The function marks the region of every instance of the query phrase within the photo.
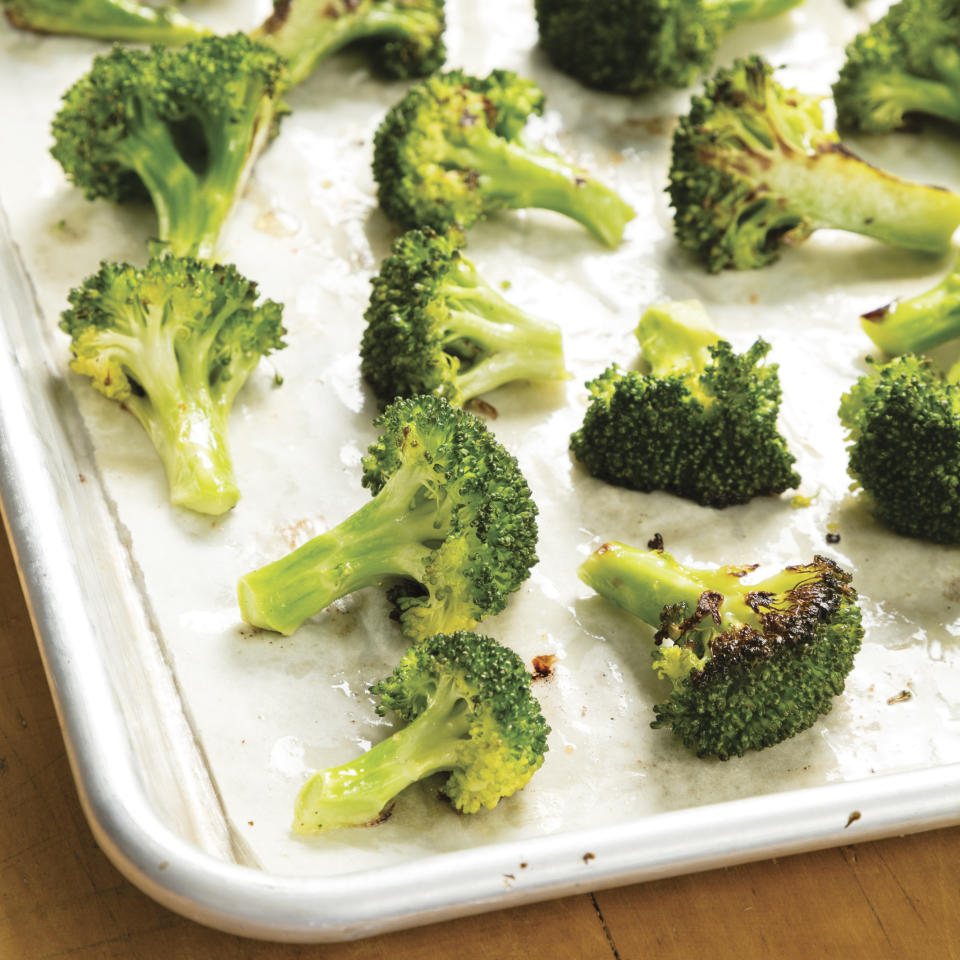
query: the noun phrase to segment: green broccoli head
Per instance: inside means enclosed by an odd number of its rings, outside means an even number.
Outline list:
[[[461,253],[462,235],[455,230],[445,235],[428,231],[410,231],[398,239],[375,277],[361,346],[362,372],[383,407],[395,398],[424,394],[439,394],[457,405],[508,382],[520,379],[566,379],[561,332],[554,324],[535,318],[514,307],[483,281],[470,261]]]
[[[129,0],[2,0],[3,10],[11,24],[17,27],[43,33],[75,35],[107,40],[147,43],[180,44],[209,34],[210,30],[194,22],[172,7],[156,7]]]
[[[103,198],[119,203],[150,197],[157,213],[159,242],[177,256],[212,256],[220,231],[259,153],[275,131],[277,121],[286,109],[280,99],[285,83],[285,67],[278,54],[240,34],[224,37],[209,37],[176,49],[156,46],[147,52],[116,47],[107,55],[95,57],[92,70],[64,94],[64,104],[53,122],[54,145],[52,151],[71,181],[90,199]]]
[[[478,418],[433,395],[395,401],[375,423],[382,432],[364,460],[363,485],[369,488],[374,498],[333,529],[317,537],[280,560],[242,577],[239,584],[239,602],[244,619],[253,625],[289,634],[333,601],[363,587],[399,578],[390,595],[398,607],[402,631],[413,641],[438,633],[468,628],[505,607],[508,596],[524,582],[536,560],[537,510],[517,462],[493,437]]]
[[[292,84],[301,83],[319,64],[350,44],[361,43],[369,47],[376,68],[386,76],[402,79],[425,76],[442,67],[446,55],[443,39],[445,23],[444,0],[275,0],[272,15],[253,33],[254,37],[273,49],[287,60]]]
[[[960,197],[941,189],[909,183],[877,169],[861,160],[824,129],[818,99],[785,89],[771,79],[771,66],[754,56],[717,73],[702,96],[693,97],[689,114],[681,119],[674,138],[668,191],[675,211],[675,232],[679,245],[693,254],[710,270],[760,268],[778,258],[780,245],[797,245],[818,228],[834,228],[862,234],[896,246],[935,253],[945,253],[960,219]]]
[[[872,501],[874,516],[896,533],[941,543],[960,544],[960,385],[937,372],[928,360],[908,353],[880,366],[861,378],[841,400],[840,419],[849,432],[849,474]]]
[[[463,228],[500,209],[541,208],[559,212],[581,223],[604,243],[614,246],[620,242],[625,225],[635,214],[616,194],[549,152],[525,146],[521,135],[529,117],[543,112],[543,93],[533,82],[506,71],[495,71],[483,80],[453,71],[432,76],[413,87],[388,113],[376,134],[373,169],[382,210],[405,227],[430,227],[441,232],[458,225]]]
[[[602,545],[579,569],[580,578],[605,598],[656,628],[653,669],[673,686],[668,698],[654,707],[653,728],[668,726],[699,756],[715,756],[723,760],[778,743],[807,728],[831,709],[833,698],[842,692],[862,640],[861,616],[850,575],[828,559],[818,556],[809,564],[788,567],[768,579],[747,586],[739,581],[757,566],[703,570],[686,568],[663,550],[639,550],[616,542]]]
[[[89,377],[95,389],[129,409],[146,430],[165,465],[172,503],[203,513],[220,514],[231,508],[239,497],[227,444],[227,421],[234,398],[262,356],[283,347],[282,306],[269,300],[257,305],[257,286],[231,266],[212,265],[173,256],[152,260],[142,269],[126,264],[103,263],[98,272],[69,294],[70,309],[62,314],[61,328],[72,337],[72,370]]]
[[[960,4],[955,0],[901,0],[848,46],[845,61],[833,90],[839,125],[846,129],[871,133],[884,133],[904,127],[907,117],[923,113],[960,124]]]
[[[652,308],[643,317],[637,331],[650,374],[621,370],[615,364],[587,385],[592,396],[582,427],[571,436],[571,449],[591,474],[604,481],[640,491],[665,490],[707,506],[722,507],[746,502],[755,496],[779,493],[800,483],[792,464],[796,461],[776,427],[781,394],[777,365],[762,363],[770,345],[759,339],[744,354],[736,354],[729,343],[719,339],[699,302],[678,302]]]
[[[499,800],[523,788],[543,762],[550,730],[530,689],[531,677],[518,656],[489,637],[467,632],[432,636],[408,651],[392,675],[370,688],[381,700],[376,712],[395,711],[406,725],[360,757],[338,767],[315,774],[299,792],[292,831],[301,835],[349,825],[367,825],[382,819],[393,798],[407,786],[436,773],[449,773],[442,790],[459,812],[473,814],[483,808],[492,809]]]
[[[592,88],[631,94],[663,86],[687,87],[711,65],[719,40],[740,21],[772,17],[797,5],[803,0],[592,0],[535,0],[541,44],[556,67]]]

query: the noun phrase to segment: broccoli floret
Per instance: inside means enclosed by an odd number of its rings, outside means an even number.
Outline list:
[[[812,563],[789,567],[762,582],[746,585],[739,582],[757,565],[713,570],[688,569],[663,550],[640,550],[616,542],[602,545],[579,569],[580,578],[605,598],[656,628],[653,669],[674,686],[668,698],[654,707],[653,728],[668,726],[699,756],[716,756],[723,760],[774,745],[807,728],[831,709],[833,697],[841,693],[862,639],[861,614],[849,575],[830,560],[817,555]]]
[[[212,256],[220,231],[255,161],[286,109],[280,99],[285,82],[285,68],[278,54],[240,34],[225,37],[208,37],[175,50],[157,46],[146,52],[116,47],[108,55],[96,57],[91,71],[64,94],[64,104],[53,123],[54,156],[88,199],[102,198],[118,202],[150,198],[156,210],[160,243],[178,256]]]
[[[394,577],[402,580],[389,594],[398,607],[402,632],[413,641],[438,633],[466,629],[505,607],[508,595],[523,583],[536,560],[537,510],[517,462],[494,438],[479,419],[438,397],[422,396],[395,401],[374,424],[383,431],[364,459],[362,484],[370,489],[374,498],[332,530],[318,536],[281,559],[242,577],[238,589],[240,608],[246,622],[288,635],[333,601],[359,589]]]
[[[3,0],[3,10],[11,24],[19,28],[45,33],[83,36],[100,39],[132,42],[174,44],[184,43],[209,34],[211,30],[194,22],[172,7],[155,7],[128,0]]]
[[[444,396],[456,405],[513,380],[566,379],[561,330],[552,323],[530,316],[506,301],[480,278],[473,264],[461,252],[463,237],[456,230],[442,236],[429,231],[411,231],[399,238],[374,281],[361,350],[363,374],[383,407],[396,398],[428,393]]]
[[[841,400],[840,417],[850,436],[848,472],[858,486],[870,497],[876,518],[898,534],[949,544],[960,543],[960,386],[956,383],[960,370],[954,370],[948,378],[937,372],[927,359],[908,354],[880,366],[859,380]]]
[[[690,113],[681,120],[674,139],[669,191],[675,214],[675,232],[680,245],[694,254],[712,273],[725,268],[745,269],[764,266],[777,258],[780,244],[797,245],[818,228],[835,228],[862,234],[896,246],[935,253],[945,253],[960,219],[960,197],[944,190],[903,181],[864,162],[823,129],[819,100],[782,87],[771,79],[771,68],[761,58],[752,57],[716,74],[703,95],[693,97]]]
[[[581,428],[571,436],[571,449],[594,477],[639,491],[666,490],[708,506],[721,507],[748,502],[753,496],[779,493],[801,482],[793,468],[794,458],[776,427],[781,394],[777,364],[762,364],[770,346],[759,338],[746,353],[736,354],[729,343],[719,339],[701,304],[675,301],[646,311],[637,329],[643,357],[650,368],[649,375],[620,369],[615,364],[587,385],[593,397]]]
[[[463,228],[500,209],[539,208],[555,211],[578,221],[603,242],[614,247],[620,242],[625,224],[635,216],[634,211],[612,191],[550,152],[526,145],[521,134],[530,116],[542,114],[544,95],[536,83],[499,69],[483,80],[455,71],[435,75],[413,87],[388,113],[376,134],[373,166],[380,204],[386,214],[405,227],[431,227],[441,232],[457,224]]]
[[[377,69],[386,76],[402,79],[425,76],[442,67],[446,54],[443,41],[444,21],[444,0],[275,0],[272,14],[253,34],[254,38],[268,45],[287,60],[292,84],[299,84],[320,64],[345,46],[362,40],[369,46]]]
[[[310,777],[297,798],[293,833],[307,834],[330,828],[375,823],[394,797],[411,784],[439,772],[450,772],[442,790],[459,812],[473,814],[523,788],[543,762],[550,730],[530,689],[531,677],[518,655],[488,637],[466,632],[434,635],[407,651],[394,673],[371,688],[381,699],[376,712],[395,711],[407,725],[358,758]]]
[[[541,44],[556,67],[592,88],[629,94],[663,86],[687,87],[712,63],[717,46],[724,35],[741,21],[771,18],[798,5],[803,0],[535,0]]]
[[[241,276],[235,268],[168,256],[151,259],[143,270],[127,264],[102,263],[100,270],[68,295],[71,308],[62,314],[61,328],[72,337],[73,371],[90,377],[94,388],[130,411],[146,430],[165,465],[172,503],[206,514],[220,514],[233,507],[239,497],[227,444],[227,421],[234,398],[262,356],[283,347],[282,306],[269,300],[257,305],[257,285]]]
[[[955,0],[901,0],[847,47],[845,62],[833,90],[839,125],[847,130],[881,133],[903,128],[906,117],[915,114],[927,114],[960,124],[960,3]]]

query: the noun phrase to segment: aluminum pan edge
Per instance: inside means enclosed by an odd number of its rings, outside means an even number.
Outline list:
[[[350,939],[546,898],[960,822],[960,764],[665,813],[624,825],[591,829],[424,858],[400,866],[327,878],[279,877],[217,858],[184,841],[163,819],[144,788],[138,760],[97,637],[107,627],[89,614],[110,600],[102,580],[82,562],[94,530],[83,522],[94,499],[104,498],[95,478],[84,484],[65,482],[77,472],[49,384],[31,382],[35,358],[18,356],[13,330],[30,328],[28,284],[7,237],[6,224],[0,210],[0,479],[0,499],[84,810],[99,844],[126,877],[162,904],[197,921],[233,933],[276,940],[314,942]]]

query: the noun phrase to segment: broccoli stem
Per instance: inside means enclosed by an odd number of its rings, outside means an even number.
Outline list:
[[[960,124],[960,97],[955,87],[948,84],[925,78],[887,67],[882,73],[870,73],[860,78],[857,86],[867,101],[895,105],[898,115],[920,113],[939,117],[950,122]]]
[[[430,542],[444,540],[450,522],[443,503],[424,495],[436,478],[428,465],[402,467],[371,500],[336,527],[307,542],[283,558],[242,577],[238,585],[238,599],[243,618],[247,623],[288,635],[293,633],[302,623],[340,597],[395,575],[420,581],[424,580],[424,561]]]
[[[711,8],[726,8],[734,24],[743,21],[761,20],[777,16],[801,4],[804,0],[707,0],[706,7]]]
[[[376,821],[390,801],[409,785],[435,773],[455,768],[462,739],[469,737],[470,715],[464,708],[463,695],[451,680],[444,679],[430,698],[427,706],[412,722],[355,760],[314,775],[301,789],[296,802],[293,832],[299,834],[315,833],[322,828],[369,824]]]
[[[720,340],[705,309],[698,301],[676,301],[649,308],[642,316],[636,331],[644,361],[650,366],[652,376],[659,378],[671,376],[691,376],[692,380],[709,366],[713,359],[710,348]],[[691,382],[691,389],[695,390],[699,385]]]

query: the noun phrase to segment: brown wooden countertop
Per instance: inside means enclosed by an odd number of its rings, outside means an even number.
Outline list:
[[[309,956],[329,960],[420,960],[424,958],[562,960],[705,960],[712,958],[811,960],[815,958],[960,960],[960,828],[869,843],[547,902],[346,944],[314,946],[277,945],[242,939],[203,928],[158,906],[120,876],[96,846],[79,805],[38,651],[4,534],[0,550],[0,960],[246,960],[287,960]]]

